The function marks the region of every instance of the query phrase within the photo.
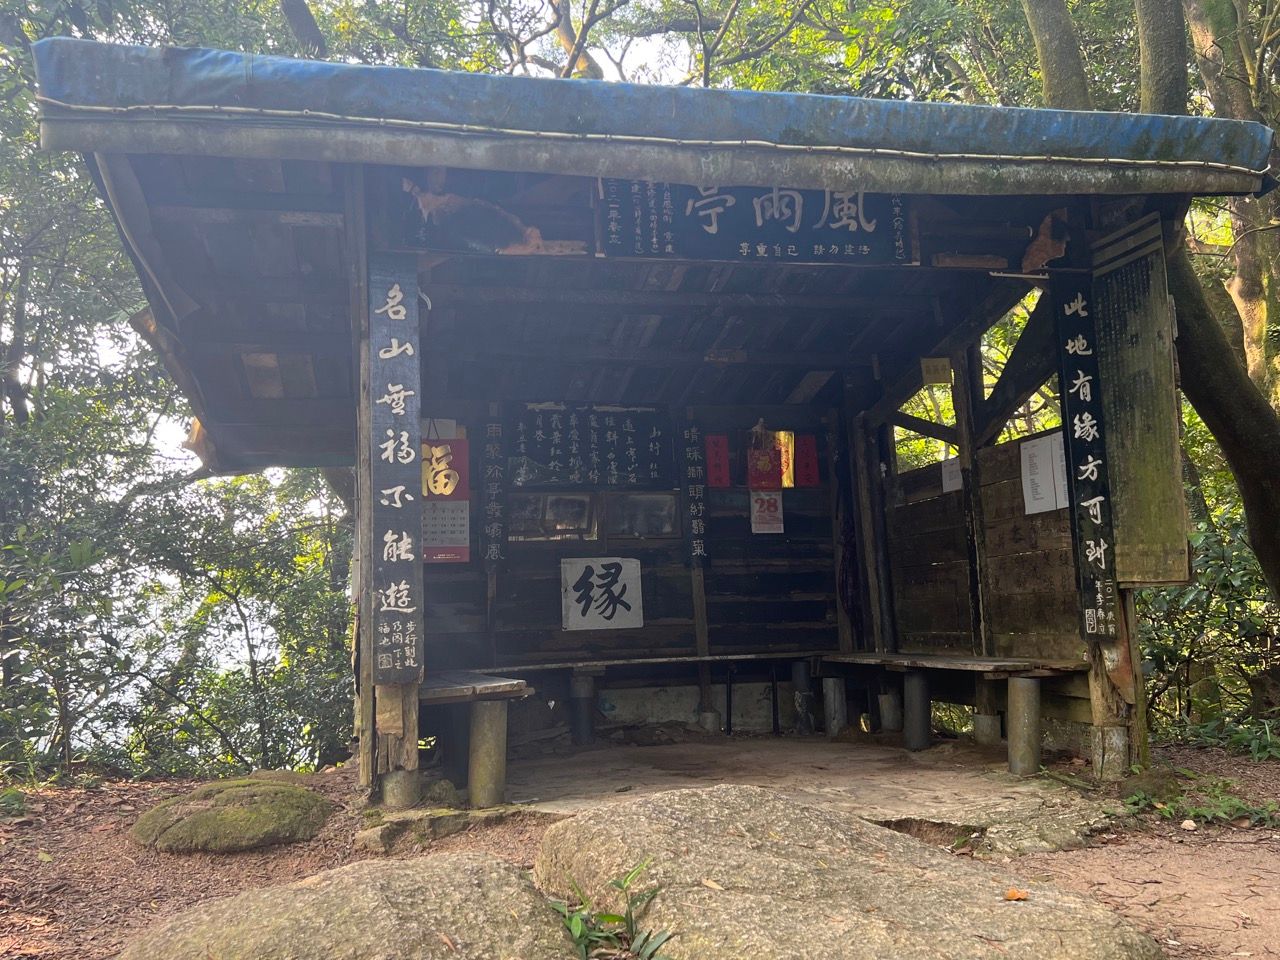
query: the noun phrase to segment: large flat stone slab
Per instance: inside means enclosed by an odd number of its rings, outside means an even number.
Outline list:
[[[609,880],[650,859],[647,882],[662,887],[642,925],[678,934],[663,951],[676,960],[897,960],[913,958],[1048,960],[1154,960],[1162,955],[1153,941],[1099,904],[1044,884],[1015,883],[1025,900],[1005,899],[1015,882],[1001,869],[960,857],[841,812],[805,805],[777,792],[752,786],[726,786],[661,793],[588,811],[548,828],[534,871],[540,887],[553,895],[572,899],[571,880],[603,905],[613,903]]]
[[[189,908],[135,940],[122,952],[120,960],[400,960],[567,960],[573,949],[559,917],[521,871],[500,861],[474,854],[442,854],[407,860],[370,860],[327,871],[285,886],[259,889]]]

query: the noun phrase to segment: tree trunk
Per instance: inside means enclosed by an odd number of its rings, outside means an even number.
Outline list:
[[[1186,32],[1181,0],[1135,0],[1140,50],[1140,110],[1145,113],[1182,115],[1187,111],[1188,86]]]
[[[1177,350],[1182,389],[1219,444],[1240,490],[1251,544],[1273,597],[1280,597],[1280,495],[1280,419],[1234,358],[1221,326],[1213,316],[1184,249],[1172,251],[1168,261],[1170,289],[1177,306],[1179,332]]]
[[[1080,43],[1065,0],[1021,0],[1033,37],[1040,66],[1044,105],[1048,107],[1072,110],[1092,110],[1092,102],[1080,52]]]

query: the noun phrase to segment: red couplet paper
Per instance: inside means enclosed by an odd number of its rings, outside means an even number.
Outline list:
[[[795,483],[797,487],[814,487],[821,486],[819,471],[816,439],[815,435],[798,435],[795,439],[794,468],[795,472]]]
[[[706,474],[707,485],[712,488],[726,488],[731,486],[729,439],[727,435],[721,434],[709,434],[705,436]]]

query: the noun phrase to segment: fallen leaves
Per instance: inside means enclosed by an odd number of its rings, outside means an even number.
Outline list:
[[[703,879],[702,884],[707,888],[718,891],[723,891],[725,888],[714,880],[710,879]]]
[[[1015,887],[1011,887],[1005,892],[1003,900],[1012,902],[1029,900],[1029,892]]]

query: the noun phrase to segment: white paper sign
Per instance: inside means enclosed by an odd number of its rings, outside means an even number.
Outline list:
[[[962,489],[962,476],[959,458],[955,457],[942,461],[942,492],[950,492]]]
[[[750,504],[751,527],[753,534],[775,534],[784,532],[782,492],[777,490],[770,491],[754,490],[749,492]]]
[[[644,625],[643,612],[640,560],[614,557],[561,559],[562,609],[563,630],[586,630],[639,628]]]
[[[1022,486],[1024,501],[1024,512],[1029,515],[1065,508],[1069,505],[1069,490],[1067,482],[1063,435],[1059,431],[1049,435],[1025,441],[1020,445]]]

